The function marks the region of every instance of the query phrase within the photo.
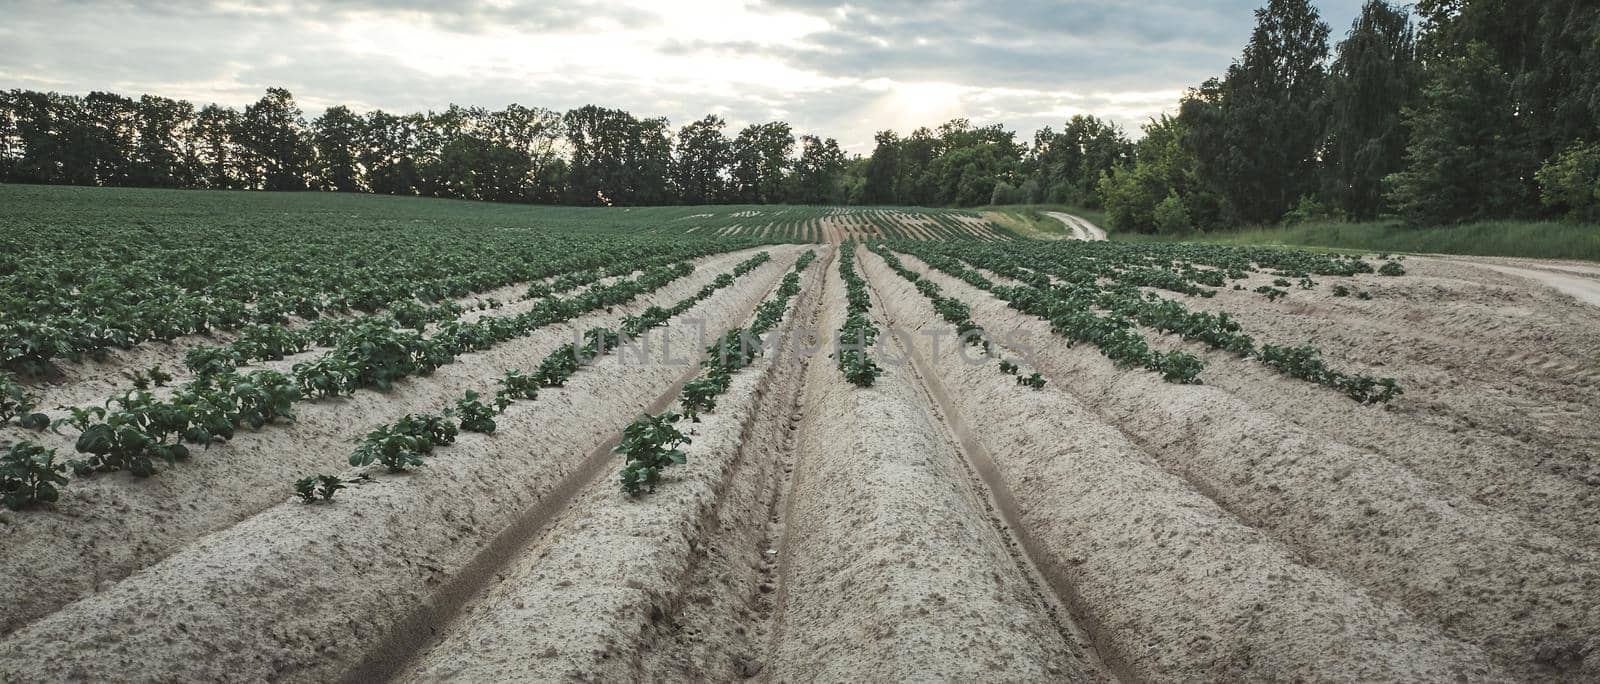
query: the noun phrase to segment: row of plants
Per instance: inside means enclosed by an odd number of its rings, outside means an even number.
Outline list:
[[[1328,369],[1315,348],[1258,345],[1228,313],[1193,312],[1179,302],[1140,288],[1181,290],[1180,284],[1158,288],[1144,270],[1069,263],[1063,266],[1059,260],[1070,259],[1071,252],[1057,246],[1043,256],[1027,253],[1027,267],[1021,266],[1024,257],[1001,245],[931,245],[923,243],[898,243],[894,246],[922,258],[928,265],[996,295],[1014,308],[1050,321],[1053,331],[1075,341],[1092,343],[1122,367],[1142,367],[1159,373],[1169,382],[1198,383],[1204,362],[1185,351],[1155,352],[1134,326],[1142,325],[1248,359],[1256,360],[1289,376],[1330,387],[1363,404],[1385,404],[1404,393],[1396,380]],[[1355,257],[1265,250],[1279,267],[1280,282],[1289,285],[1288,277],[1299,273],[1301,289],[1318,286],[1309,273],[1335,276],[1374,271],[1370,265]],[[1247,253],[1231,262],[1221,256],[1232,247],[1207,246],[1189,250],[1231,269],[1246,269],[1245,262],[1264,258],[1259,250],[1240,250]],[[1160,257],[1144,256],[1145,262],[1165,259],[1169,269],[1178,269],[1174,251],[1165,245],[1148,247]],[[997,285],[966,264],[1023,282],[1015,286]],[[1403,269],[1390,260],[1377,270],[1403,274]],[[1117,254],[1136,253],[1143,246],[1123,246]]]
[[[389,389],[396,380],[412,375],[427,375],[464,353],[483,350],[551,324],[569,320],[585,312],[621,305],[691,273],[693,265],[686,262],[650,270],[635,279],[595,286],[572,298],[550,297],[523,314],[484,318],[469,324],[452,322],[431,337],[389,327],[370,319],[341,338],[331,351],[316,360],[294,365],[291,375],[264,369],[242,376],[230,367],[209,368],[163,399],[146,390],[135,390],[109,399],[104,406],[72,407],[70,417],[52,422],[52,427],[70,426],[80,431],[74,449],[86,457],[68,462],[76,475],[125,470],[140,477],[156,474],[158,461],[173,463],[190,457],[188,444],[203,445],[231,439],[239,426],[260,428],[279,420],[293,420],[293,403],[349,394],[360,388]],[[678,309],[651,308],[638,324],[666,319]],[[724,273],[697,295],[702,298],[733,279]],[[741,273],[770,258],[764,251],[740,264]]]
[[[718,291],[732,285],[741,277],[770,260],[770,252],[761,252],[737,264],[730,273],[719,274],[711,283],[668,307],[653,306],[636,316],[624,316],[620,332],[600,326],[586,330],[581,343],[564,344],[545,356],[534,371],[525,375],[520,369],[509,370],[499,381],[499,388],[492,405],[484,404],[475,392],[468,392],[449,409],[441,413],[408,414],[391,423],[378,427],[361,438],[349,458],[350,465],[360,467],[379,463],[392,473],[399,473],[425,464],[425,459],[438,447],[453,444],[461,431],[491,434],[497,429],[495,419],[517,401],[536,400],[541,388],[564,386],[573,375],[653,328],[660,327]],[[315,474],[296,480],[295,492],[306,503],[329,500],[339,488],[328,489],[326,497],[322,495],[324,483],[344,483],[334,475]]]
[[[704,371],[700,376],[686,383],[681,391],[679,402],[683,412],[665,412],[659,415],[644,414],[624,429],[622,437],[614,451],[624,456],[624,464],[619,476],[622,490],[631,497],[654,491],[662,473],[668,466],[686,464],[686,456],[680,447],[690,443],[690,439],[674,426],[683,417],[700,423],[700,415],[715,410],[717,399],[731,387],[734,374],[749,366],[765,347],[763,336],[781,321],[793,297],[800,292],[800,275],[816,258],[815,251],[807,251],[798,258],[793,268],[785,275],[776,291],[757,306],[750,328],[737,327],[728,331],[705,350],[705,357],[700,364]]]
[[[704,373],[684,385],[680,399],[684,415],[698,422],[698,414],[715,410],[716,398],[728,390],[733,374],[747,366],[765,347],[763,336],[781,321],[790,301],[800,290],[800,275],[816,258],[815,251],[807,251],[798,258],[793,268],[784,277],[773,295],[758,305],[750,328],[735,328],[728,331],[705,350],[706,357],[701,363]]]
[[[384,313],[345,318],[323,318],[303,327],[293,327],[282,324],[255,325],[244,328],[233,343],[219,346],[198,345],[187,350],[184,364],[192,372],[199,375],[258,362],[279,360],[318,347],[330,347],[352,332],[374,326],[414,330],[421,333],[431,324],[455,322],[467,310],[450,300],[429,307],[412,300],[394,304]],[[679,260],[675,254],[659,255],[637,262],[623,262],[603,268],[588,269],[562,274],[548,282],[540,280],[529,286],[524,301],[549,298],[598,283],[603,279],[670,265]],[[501,302],[491,299],[480,302],[481,310],[499,309]]]
[[[958,299],[944,295],[938,284],[909,269],[887,246],[881,243],[875,243],[868,248],[880,256],[896,273],[909,282],[933,305],[936,313],[947,322],[954,324],[962,340],[967,344],[981,347],[986,356],[993,357],[992,346],[984,330],[970,319],[970,306]],[[1039,373],[1035,372],[1028,376],[1020,376],[1020,367],[1010,359],[998,358],[998,368],[1001,374],[1016,376],[1017,384],[1036,390],[1042,389],[1048,381]]]
[[[1182,384],[1197,384],[1205,363],[1193,355],[1180,351],[1162,352],[1151,348],[1144,336],[1135,329],[1135,322],[1122,312],[1097,313],[1094,309],[1098,279],[1092,279],[1087,283],[1049,285],[1047,276],[1034,272],[1028,284],[1013,286],[999,285],[964,264],[961,259],[931,251],[909,251],[897,246],[921,258],[932,267],[992,293],[1017,310],[1032,314],[1050,322],[1052,331],[1074,343],[1092,344],[1105,356],[1122,368],[1142,368],[1160,374],[1165,381]]]
[[[856,272],[854,261],[855,241],[849,241],[840,246],[839,273],[846,286],[847,318],[838,331],[836,360],[838,368],[847,380],[858,387],[871,387],[883,370],[871,358],[870,349],[876,342],[879,331],[870,314],[871,303],[865,280]]]
[[[539,281],[564,274],[606,272],[653,258],[683,259],[750,246],[749,240],[670,240],[660,236],[570,235],[531,230],[433,231],[424,226],[308,231],[292,237],[242,226],[219,227],[170,221],[159,230],[112,227],[100,231],[64,232],[40,241],[35,235],[0,234],[6,257],[0,259],[0,368],[32,374],[43,372],[58,359],[77,361],[113,348],[128,349],[152,340],[170,341],[181,336],[291,323],[291,317],[314,321],[330,314],[390,312],[404,323],[429,306],[519,282]]]

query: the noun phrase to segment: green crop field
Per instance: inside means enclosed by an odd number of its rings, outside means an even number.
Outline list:
[[[1366,653],[1370,633],[1401,634],[1382,648],[1452,653],[1450,662],[1488,672],[1547,673],[1533,646],[1600,609],[1588,575],[1591,505],[1600,308],[1578,299],[1597,274],[1566,262],[1463,260],[1195,242],[1101,240],[1066,206],[1012,206],[979,212],[909,207],[739,206],[572,208],[335,193],[184,191],[3,185],[0,197],[0,596],[0,679],[115,678],[274,679],[280,652],[311,678],[385,679],[459,671],[494,680],[499,665],[458,660],[501,638],[603,669],[611,662],[536,624],[555,620],[584,635],[646,629],[660,591],[698,631],[730,630],[745,619],[883,612],[887,599],[840,591],[837,568],[914,543],[926,558],[869,564],[910,575],[873,591],[1004,587],[996,600],[968,604],[990,626],[1026,620],[1126,621],[1137,628],[1105,637],[1119,648],[1142,649],[1146,634],[1201,626],[1233,644],[1256,638],[1187,587],[1319,586],[1317,593],[1251,591],[1241,611],[1300,635],[1308,616],[1335,626],[1338,652]],[[218,661],[194,638],[151,641],[133,665],[99,648],[130,627],[109,614],[250,642]],[[1142,661],[1153,672],[1194,672],[1191,653]],[[295,646],[300,624],[337,646],[329,655]],[[1441,592],[1421,568],[1451,568],[1464,593]],[[1000,642],[1060,639],[1060,631],[998,630]],[[1410,658],[1359,657],[1427,680]],[[1073,595],[1034,582],[1032,572],[1074,586]],[[1447,621],[1475,637],[1447,637],[1433,626]],[[1043,607],[1066,596],[1076,603],[1070,615]],[[1292,661],[1326,655],[1319,640]]]

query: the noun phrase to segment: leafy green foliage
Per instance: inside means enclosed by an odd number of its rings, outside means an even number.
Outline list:
[[[1026,377],[1020,377],[1016,378],[1017,384],[1031,388],[1037,391],[1043,388],[1047,381],[1040,373],[1035,372]]]
[[[231,372],[236,368],[245,363],[245,359],[240,353],[229,347],[219,347],[203,345],[197,345],[186,352],[184,365],[197,377],[203,377]]]
[[[51,423],[47,415],[34,411],[38,402],[38,397],[18,382],[9,374],[0,371],[0,424],[16,418],[23,427],[34,429],[42,429]]]
[[[638,496],[647,492],[653,492],[665,467],[687,463],[687,456],[679,447],[690,444],[692,440],[674,426],[682,417],[679,413],[667,412],[657,416],[645,414],[625,428],[621,439],[613,452],[623,454],[625,461],[620,477],[622,490],[630,496]]]
[[[297,364],[292,368],[295,381],[303,398],[311,399],[351,395],[356,390],[360,372],[354,364],[344,359],[328,356],[311,361]]]
[[[513,369],[507,371],[504,376],[497,381],[499,387],[495,399],[495,406],[497,411],[502,412],[513,402],[519,400],[533,400],[537,398],[541,380],[532,376],[523,375],[520,370]]]
[[[21,442],[8,446],[0,455],[0,502],[10,509],[17,510],[34,503],[50,503],[58,500],[60,487],[69,483],[64,474],[67,465],[55,463],[55,451],[31,442]]]
[[[865,281],[854,269],[854,251],[856,244],[852,241],[841,245],[839,255],[839,272],[846,285],[847,317],[837,336],[837,365],[846,380],[859,387],[871,387],[883,370],[871,359],[870,350],[875,343],[879,332],[869,312],[871,305]]]
[[[1019,368],[1017,364],[1008,360],[1001,359],[999,363],[999,369],[1001,373],[1009,375],[1017,375],[1019,371]]]
[[[1403,393],[1395,379],[1346,374],[1326,367],[1313,347],[1259,347],[1230,314],[1189,311],[1181,302],[1139,288],[1156,288],[1200,297],[1223,284],[1217,273],[1238,281],[1255,270],[1265,270],[1287,283],[1290,277],[1314,285],[1310,275],[1345,276],[1375,271],[1363,259],[1332,254],[1191,244],[1105,244],[1029,245],[1025,253],[1010,244],[947,244],[902,241],[891,244],[894,249],[914,254],[934,268],[995,294],[1013,308],[1050,321],[1052,331],[1073,341],[1093,344],[1122,368],[1143,367],[1174,383],[1198,384],[1204,361],[1184,351],[1155,352],[1135,327],[1145,326],[1245,358],[1257,358],[1281,373],[1334,388],[1361,403],[1386,403]],[[1011,286],[994,284],[965,264],[969,263],[1027,284]],[[1285,291],[1265,286],[1257,290],[1272,299],[1287,295]],[[1334,284],[1334,296],[1349,296],[1350,287]],[[927,280],[910,271],[901,274],[916,283]],[[1370,300],[1370,293],[1362,291],[1355,296]]]
[[[459,431],[454,423],[441,416],[425,414],[408,414],[395,423],[379,427],[362,438],[358,447],[352,454],[349,461],[352,466],[366,466],[376,462],[386,466],[390,472],[402,472],[409,468],[423,465],[425,456],[431,453],[435,447],[453,444]]]
[[[497,413],[495,409],[482,403],[477,392],[468,390],[462,398],[457,401],[452,411],[447,414],[458,418],[460,429],[464,431],[491,434],[496,430],[496,423],[494,418]]]
[[[749,330],[738,328],[731,329],[706,349],[706,357],[700,365],[707,370],[703,375],[686,383],[681,392],[680,403],[684,410],[684,416],[699,423],[701,413],[713,411],[717,404],[717,398],[731,387],[733,375],[750,364],[763,347],[761,336],[777,325],[787,310],[790,301],[800,290],[800,273],[815,260],[815,251],[807,251],[798,258],[792,270],[786,273],[776,291],[756,307],[754,319]]]
[[[1280,298],[1288,296],[1287,291],[1270,286],[1259,286],[1254,291],[1265,296],[1270,301],[1275,301]]]
[[[153,387],[163,387],[173,380],[172,376],[164,371],[160,366],[156,365],[144,370],[137,370],[126,374],[136,390],[147,390]]]
[[[312,475],[297,480],[294,485],[295,491],[303,503],[308,504],[316,503],[319,499],[324,502],[330,501],[337,492],[346,488],[345,482],[337,476],[325,475]]]

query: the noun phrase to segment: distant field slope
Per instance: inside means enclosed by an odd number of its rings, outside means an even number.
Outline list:
[[[728,237],[765,242],[838,242],[849,239],[883,238],[992,241],[1017,238],[1016,234],[973,211],[911,207],[840,207],[785,205],[729,205],[649,207],[576,207],[508,204],[439,199],[310,192],[278,193],[0,185],[0,239],[42,231],[103,227],[112,230],[185,221],[211,226],[288,227],[327,225],[375,229],[425,225],[479,229],[534,228],[566,233],[622,231],[634,235]]]

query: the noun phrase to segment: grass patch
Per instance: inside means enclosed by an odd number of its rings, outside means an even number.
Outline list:
[[[1353,223],[1310,223],[1287,227],[1249,229],[1237,232],[1218,232],[1178,238],[1143,234],[1112,233],[1112,239],[1135,241],[1202,241],[1236,245],[1286,246],[1401,253],[1427,253],[1600,261],[1600,226],[1589,224],[1506,220],[1481,222],[1452,226],[1412,228],[1393,221]]]

